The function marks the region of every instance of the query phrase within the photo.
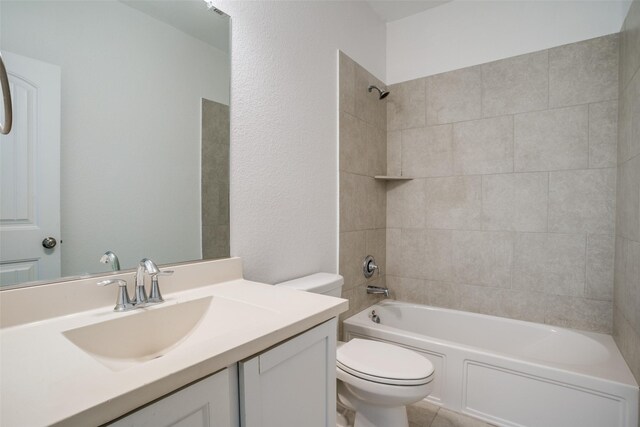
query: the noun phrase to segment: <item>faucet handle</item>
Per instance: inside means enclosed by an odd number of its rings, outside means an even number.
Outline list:
[[[120,279],[108,279],[101,281],[97,282],[97,286],[105,286],[113,284],[118,284],[119,287],[116,304],[114,308],[114,311],[120,312],[129,310],[135,307],[133,303],[132,303],[128,294],[127,287],[127,281]]]
[[[379,277],[381,273],[380,269],[372,255],[368,255],[364,258],[362,267],[364,276],[368,279],[372,277],[376,270]]]
[[[159,283],[158,276],[168,276],[173,274],[175,272],[172,270],[167,270],[163,271],[159,271],[156,273],[150,275],[152,280],[151,285],[151,289],[150,294],[148,300],[147,300],[149,304],[155,304],[163,302],[164,300],[161,295],[159,287]]]

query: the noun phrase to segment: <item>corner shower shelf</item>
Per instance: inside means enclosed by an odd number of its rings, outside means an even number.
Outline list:
[[[403,176],[393,176],[383,175],[379,175],[374,177],[374,178],[378,180],[389,181],[404,181],[411,180],[415,179],[413,177]]]

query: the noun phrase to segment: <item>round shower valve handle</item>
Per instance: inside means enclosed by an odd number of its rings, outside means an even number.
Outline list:
[[[377,270],[379,276],[380,272],[380,271],[378,266],[375,261],[375,260],[372,255],[367,255],[364,260],[363,263],[363,273],[365,277],[365,278],[369,278],[373,276],[374,272]]]
[[[42,246],[47,249],[53,249],[57,244],[57,242],[55,238],[51,237],[46,237],[42,242]]]

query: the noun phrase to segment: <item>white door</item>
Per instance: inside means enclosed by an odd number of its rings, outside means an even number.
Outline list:
[[[60,98],[61,72],[59,67],[4,51],[2,55],[9,77],[13,108],[13,128],[9,134],[0,136],[0,285],[8,285],[28,281],[49,279],[59,277],[61,273],[60,260]],[[58,243],[51,249],[44,249],[43,240],[52,236]],[[0,118],[4,114],[2,103],[0,103]]]

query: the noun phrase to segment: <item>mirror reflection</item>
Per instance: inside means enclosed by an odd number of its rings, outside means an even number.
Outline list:
[[[229,256],[229,85],[230,77],[229,18],[202,0],[154,1],[0,1],[0,50],[9,75],[14,122],[11,134],[0,136],[0,241],[0,284],[5,288],[12,285],[110,271],[119,263],[121,269],[133,268],[141,258],[148,257],[161,264]]]

